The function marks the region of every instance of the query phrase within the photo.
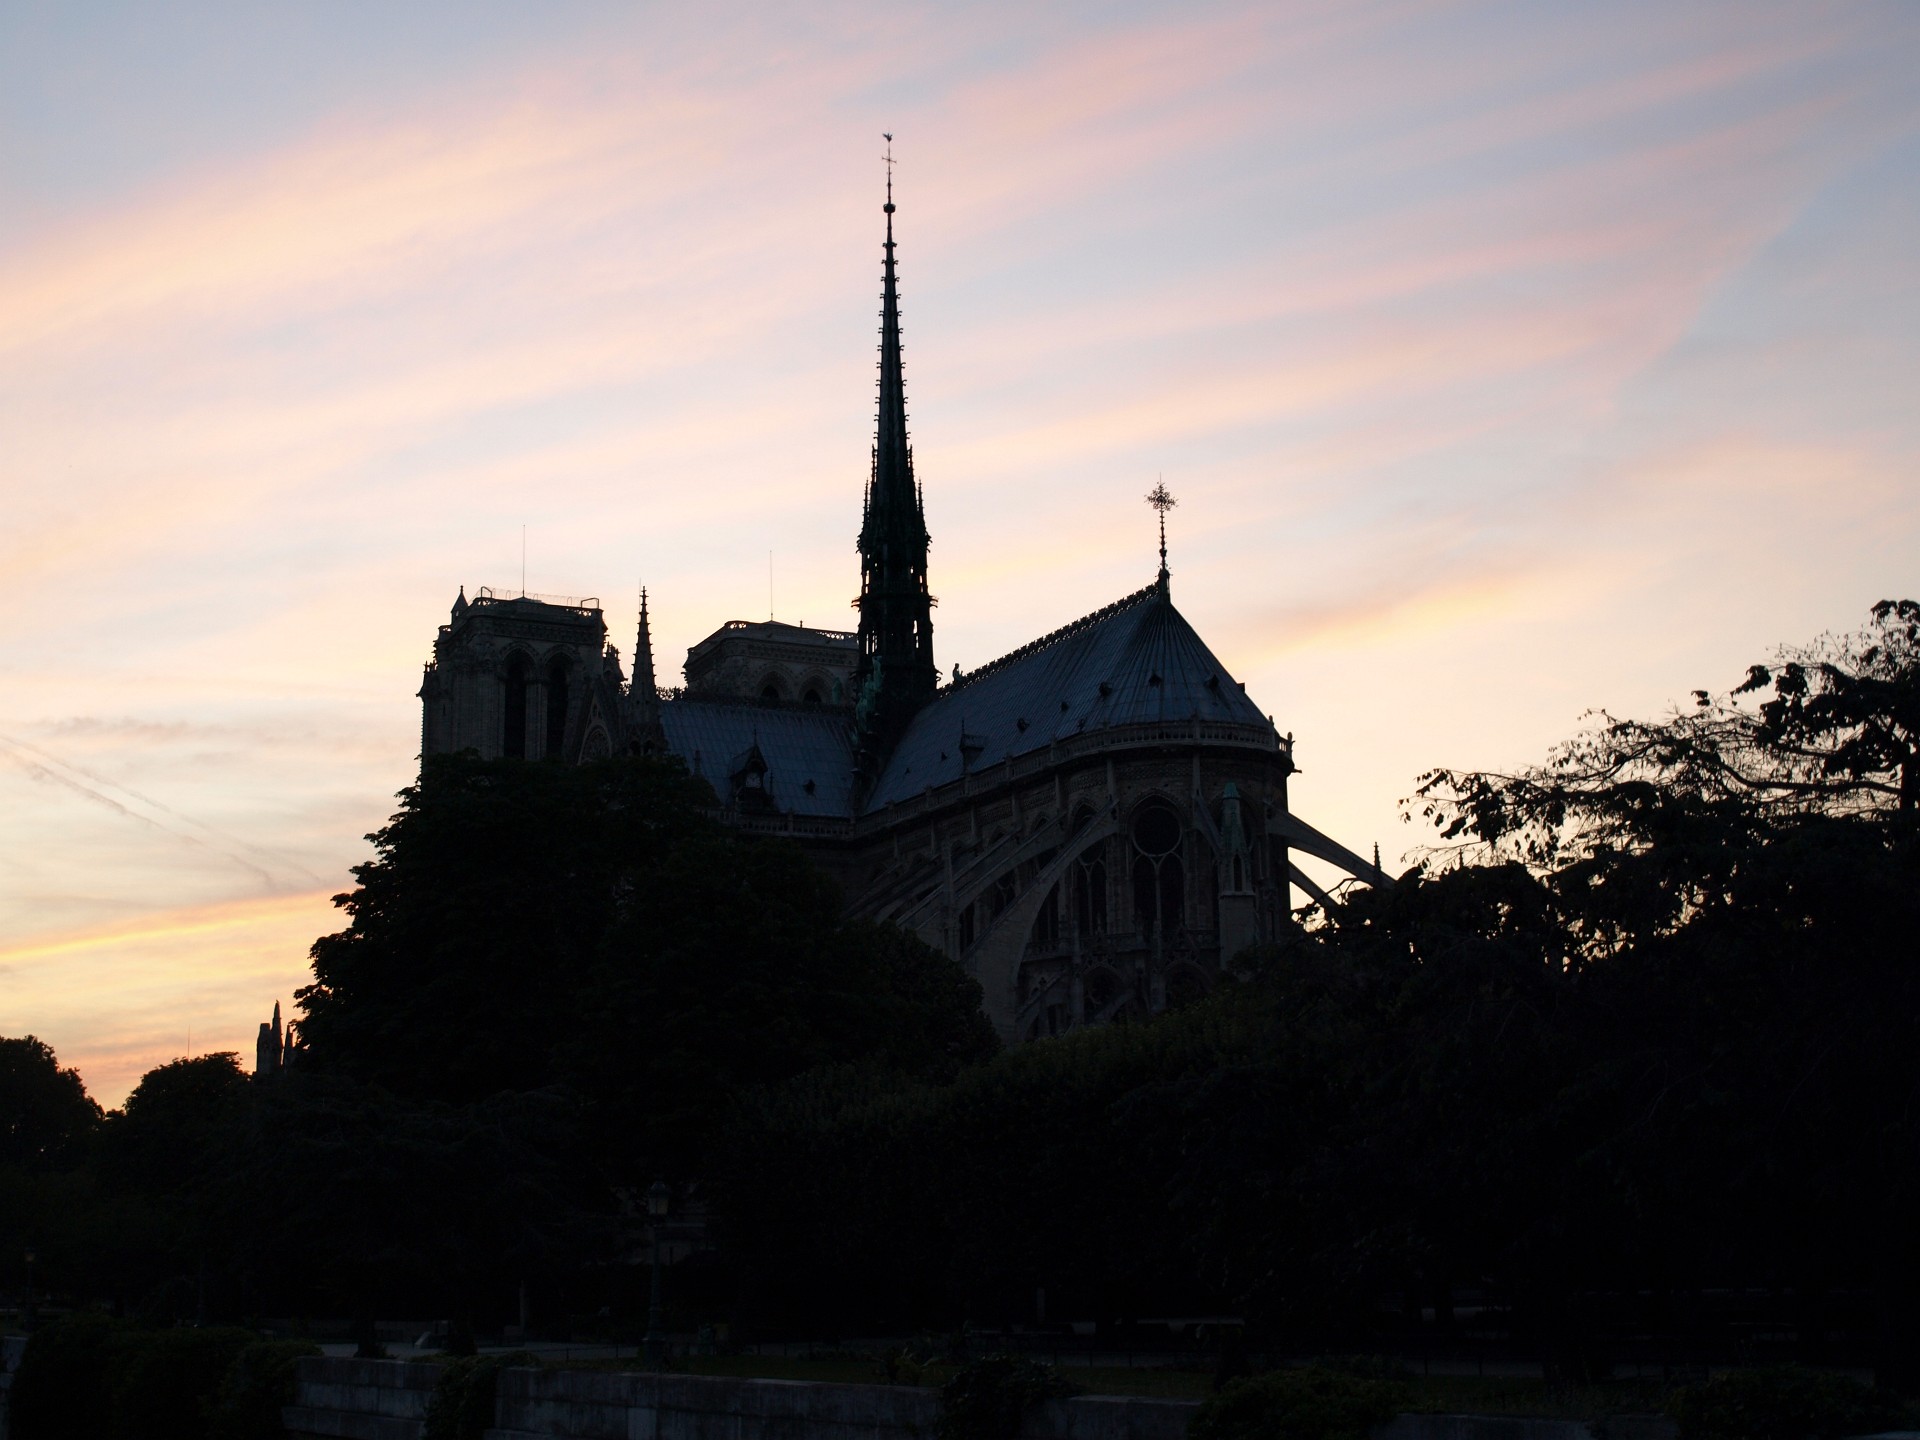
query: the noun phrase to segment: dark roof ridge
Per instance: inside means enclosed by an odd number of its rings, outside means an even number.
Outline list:
[[[849,704],[833,704],[825,702],[809,702],[798,699],[771,700],[716,691],[673,688],[660,694],[661,703],[750,708],[758,711],[851,716],[855,708]]]
[[[1162,590],[1156,581],[1104,607],[1055,630],[971,671],[963,671],[958,679],[941,688],[939,694],[951,694],[979,679],[1093,626],[1146,600]]]

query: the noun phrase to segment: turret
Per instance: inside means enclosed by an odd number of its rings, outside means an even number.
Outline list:
[[[256,1042],[255,1079],[271,1078],[283,1068],[285,1051],[280,1004],[275,1001],[271,1022],[262,1022],[259,1027]]]

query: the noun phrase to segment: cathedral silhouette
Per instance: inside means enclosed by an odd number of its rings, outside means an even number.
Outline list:
[[[934,659],[927,530],[907,427],[890,176],[884,241],[878,415],[859,538],[859,628],[846,633],[775,622],[730,621],[689,650],[681,690],[657,687],[644,590],[631,680],[624,675],[597,602],[461,591],[423,674],[422,755],[459,751],[580,763],[627,751],[674,754],[711,792],[715,815],[741,830],[790,837],[839,880],[853,914],[898,923],[960,961],[982,986],[985,1012],[1008,1042],[1151,1012],[1210,989],[1240,950],[1274,936],[1289,916],[1290,883],[1323,900],[1324,890],[1292,862],[1293,850],[1315,856],[1370,884],[1387,883],[1378,868],[1290,813],[1291,735],[1282,737],[1174,606],[1166,561],[1164,488],[1147,497],[1162,513],[1160,568],[1151,584],[943,685]]]

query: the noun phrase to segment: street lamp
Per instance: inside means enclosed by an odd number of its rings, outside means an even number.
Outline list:
[[[664,1181],[656,1180],[647,1191],[647,1212],[650,1222],[651,1240],[651,1291],[645,1347],[648,1362],[656,1366],[661,1362],[664,1339],[661,1330],[661,1233],[670,1208],[670,1189]]]

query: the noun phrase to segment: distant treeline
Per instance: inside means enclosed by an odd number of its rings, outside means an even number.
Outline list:
[[[1243,954],[1216,992],[1171,1014],[999,1052],[961,969],[902,932],[846,919],[830,884],[793,849],[715,826],[676,764],[626,759],[583,767],[431,759],[342,900],[349,927],[317,942],[294,1063],[271,1083],[250,1082],[229,1055],[161,1066],[105,1118],[37,1040],[0,1041],[0,1244],[35,1244],[42,1287],[157,1317],[409,1313],[485,1325],[511,1314],[525,1285],[539,1314],[632,1316],[643,1303],[642,1196],[659,1176],[711,1242],[674,1273],[675,1321],[790,1333],[892,1332],[1031,1317],[1039,1289],[1056,1317],[1239,1314],[1274,1348],[1368,1350],[1423,1308],[1440,1328],[1466,1293],[1502,1305],[1518,1342],[1565,1368],[1592,1367],[1610,1337],[1673,1328],[1706,1292],[1766,1292],[1790,1313],[1801,1359],[1865,1345],[1886,1379],[1912,1387],[1920,1357],[1920,833],[1920,605],[1879,605],[1862,633],[1794,649],[1680,714],[1649,723],[1602,716],[1541,764],[1508,774],[1431,772],[1407,806],[1435,847],[1389,890],[1352,889],[1273,946]]]

